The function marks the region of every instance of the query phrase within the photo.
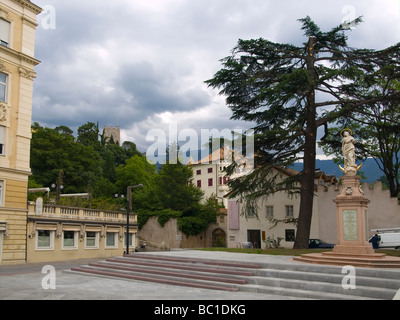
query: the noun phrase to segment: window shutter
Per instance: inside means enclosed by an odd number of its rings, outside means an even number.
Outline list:
[[[0,39],[3,45],[5,42],[7,45],[8,46],[10,42],[10,24],[9,22],[2,19],[0,19]]]

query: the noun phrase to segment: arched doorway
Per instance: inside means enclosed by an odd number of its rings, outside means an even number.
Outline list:
[[[225,231],[219,228],[216,228],[212,233],[212,247],[226,247],[226,235]]]

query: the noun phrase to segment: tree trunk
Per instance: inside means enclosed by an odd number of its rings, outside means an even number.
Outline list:
[[[309,75],[309,83],[306,90],[307,100],[307,111],[306,120],[307,118],[305,133],[304,164],[301,180],[301,193],[299,214],[297,226],[297,232],[294,247],[296,249],[308,248],[313,209],[315,169],[316,147],[316,137],[317,129],[316,116],[315,95],[314,84],[315,86],[316,75],[314,67],[314,38],[310,37],[307,47],[308,53],[307,60],[307,68]]]

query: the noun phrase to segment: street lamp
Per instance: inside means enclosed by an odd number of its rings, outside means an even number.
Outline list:
[[[121,195],[115,194],[114,197],[117,198],[118,198],[118,211],[120,211],[120,199],[125,197],[124,196],[123,194]]]
[[[128,186],[127,189],[127,216],[126,235],[126,254],[129,255],[129,221],[131,201],[131,196],[132,189],[138,188],[142,188],[143,186],[143,184],[138,184],[140,185]]]
[[[61,185],[57,182],[57,186],[56,184],[53,184],[52,183],[51,188],[55,189],[56,187],[56,204],[58,204],[60,196],[60,194],[64,187],[65,186]]]

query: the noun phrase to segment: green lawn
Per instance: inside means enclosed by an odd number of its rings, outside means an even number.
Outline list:
[[[332,251],[331,249],[251,249],[229,248],[222,248],[219,247],[215,248],[203,248],[198,250],[211,251],[217,251],[234,252],[239,253],[260,254],[279,255],[298,256],[302,254],[311,253],[316,253]],[[395,256],[400,257],[400,250],[384,250],[380,249],[374,251],[377,253],[384,253],[389,256]]]

